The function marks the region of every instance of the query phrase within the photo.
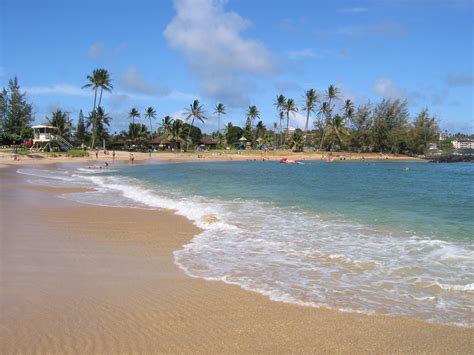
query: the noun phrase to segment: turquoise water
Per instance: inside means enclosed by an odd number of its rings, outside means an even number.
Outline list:
[[[175,164],[163,166],[147,165],[120,170],[123,175],[156,184],[160,187],[185,191],[190,194],[223,199],[238,199],[264,201],[280,206],[289,206],[333,217],[339,217],[374,225],[410,231],[432,237],[471,240],[474,236],[474,164],[439,164],[400,162],[342,162],[330,164],[323,162],[307,162],[305,166],[280,164],[276,162],[240,162]]]
[[[130,166],[113,166],[109,169],[84,169],[71,166],[55,171],[22,168],[19,172],[30,176],[32,183],[96,187],[96,191],[62,196],[84,203],[154,209],[171,209],[187,218],[203,230],[175,254],[175,262],[190,276],[236,284],[243,288],[261,293],[273,300],[317,307],[327,307],[347,311],[412,317],[432,322],[447,323],[473,327],[474,293],[473,269],[474,263],[474,164],[433,164],[418,162],[333,162],[308,161],[303,165],[288,165],[275,162],[250,161],[246,162],[207,162],[176,164],[150,164]]]

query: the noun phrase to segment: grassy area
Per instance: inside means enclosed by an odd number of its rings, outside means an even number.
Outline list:
[[[69,150],[66,154],[66,156],[71,157],[87,157],[89,156],[89,152],[81,149],[72,149],[74,150]]]

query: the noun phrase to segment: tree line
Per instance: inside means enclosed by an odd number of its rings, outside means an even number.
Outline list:
[[[313,89],[307,90],[303,97],[303,104],[299,107],[294,99],[279,94],[273,102],[278,118],[269,129],[260,117],[260,112],[256,105],[250,105],[246,113],[245,127],[235,126],[229,121],[221,131],[221,117],[226,114],[226,106],[222,103],[216,104],[213,113],[217,120],[217,131],[211,134],[219,147],[234,146],[245,142],[253,147],[270,146],[300,151],[305,147],[327,151],[339,149],[349,150],[423,154],[431,142],[437,141],[439,130],[437,118],[429,114],[428,109],[424,109],[413,118],[409,115],[407,101],[399,99],[393,100],[385,99],[376,104],[367,103],[356,106],[350,99],[342,100],[339,89],[331,84],[326,90],[319,92]],[[127,113],[131,121],[127,130],[110,135],[109,129],[112,119],[103,106],[103,92],[112,92],[113,86],[109,72],[105,69],[95,69],[88,77],[83,89],[92,89],[92,110],[86,115],[80,110],[76,126],[73,125],[68,112],[58,109],[46,118],[49,124],[56,127],[60,135],[78,145],[98,146],[104,141],[110,143],[121,137],[130,143],[144,147],[150,146],[152,139],[159,136],[172,143],[175,148],[188,150],[190,145],[196,145],[202,137],[202,131],[194,123],[205,124],[209,118],[203,106],[198,100],[194,100],[185,111],[182,119],[175,119],[165,116],[154,131],[153,122],[157,116],[157,110],[150,106],[142,113],[134,107]],[[8,87],[3,89],[0,95],[0,120],[1,138],[3,142],[32,138],[31,124],[33,120],[32,105],[28,103],[16,77],[9,81]],[[297,112],[305,113],[304,130],[299,129],[293,130],[290,125]],[[146,120],[146,124],[136,122],[141,116]]]

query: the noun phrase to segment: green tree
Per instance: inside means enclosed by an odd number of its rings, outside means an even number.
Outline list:
[[[225,111],[226,109],[224,105],[225,104],[220,103],[216,105],[214,114],[217,114],[218,118],[218,133],[220,133],[220,114],[225,115],[226,113]]]
[[[380,151],[387,151],[398,152],[405,146],[409,114],[408,116],[407,101],[398,99],[393,101],[384,99],[375,108],[373,114],[373,133],[375,150]]]
[[[412,152],[419,154],[424,154],[430,143],[437,141],[439,134],[439,128],[436,117],[430,117],[427,107],[418,114],[414,121],[413,126],[410,131],[410,141],[409,145]]]
[[[189,143],[190,138],[191,128],[194,124],[194,120],[196,119],[204,123],[207,118],[206,118],[204,109],[202,104],[201,106],[199,102],[196,98],[196,100],[194,100],[189,109],[187,108],[185,109],[187,114],[186,116],[186,120],[187,122],[190,118],[191,120],[191,124],[188,130],[188,135],[186,141],[186,151],[188,151]]]
[[[76,144],[80,143],[81,144],[85,143],[86,130],[83,112],[82,109],[81,109],[79,113],[78,121],[76,129],[75,136]]]
[[[96,140],[100,142],[108,139],[108,131],[107,127],[110,125],[111,117],[106,113],[101,106],[98,106],[95,115],[92,111],[89,115],[86,120],[86,129],[93,127],[95,121],[96,131]]]
[[[176,119],[178,120],[175,120],[170,124],[169,129],[166,130],[165,134],[166,138],[170,141],[173,148],[176,149],[181,149],[182,145],[186,142],[186,139],[183,139],[183,135],[184,137],[186,133],[183,120]]]
[[[291,137],[288,142],[290,147],[293,151],[297,152],[301,152],[303,150],[304,144],[304,138],[302,133],[299,129],[295,131],[295,132]]]
[[[298,109],[293,99],[289,98],[286,101],[284,108],[286,113],[287,118],[286,137],[286,142],[288,141],[289,135],[289,121],[290,113],[294,114],[294,113],[298,111]]]
[[[133,142],[134,143],[142,147],[146,146],[147,142],[149,142],[149,133],[147,128],[146,125],[138,123],[130,123],[129,126],[128,130],[127,135]]]
[[[69,117],[68,113],[62,111],[58,109],[54,112],[52,114],[51,118],[46,118],[50,125],[57,128],[57,133],[61,136],[67,139],[70,139],[72,126],[72,123]]]
[[[140,117],[140,114],[138,110],[134,107],[133,107],[128,114],[128,117],[132,119],[132,124],[135,125],[135,118]],[[134,138],[133,135],[131,138],[133,142]]]
[[[160,134],[164,134],[170,130],[174,121],[171,117],[167,115],[163,118],[160,126],[158,130],[159,135]]]
[[[147,108],[145,112],[145,117],[149,119],[149,129],[150,127],[149,136],[149,141],[151,147],[151,142],[153,134],[152,125],[152,119],[155,119],[156,117],[156,112],[154,108],[150,106],[150,107]]]
[[[229,121],[229,123],[226,128],[225,139],[226,137],[227,144],[232,145],[238,143],[243,134],[243,129],[237,126],[233,126]]]
[[[343,142],[343,137],[345,136],[349,136],[350,133],[345,125],[345,121],[344,118],[337,114],[336,114],[331,122],[331,124],[329,127],[329,138],[330,136],[332,142],[330,150],[333,151],[334,146],[336,142],[339,142],[339,144],[342,148]]]
[[[315,90],[311,89],[305,92],[305,104],[302,110],[307,112],[307,114],[305,126],[305,131],[304,140],[306,143],[306,139],[308,134],[309,122],[311,113],[314,113],[316,104],[319,100],[319,96]]]
[[[29,128],[32,121],[33,121],[32,112],[32,106],[26,100],[26,94],[21,92],[17,77],[9,80],[8,87],[3,89],[0,95],[0,126],[3,133],[12,136],[21,136],[21,133],[24,128]]]
[[[246,128],[250,131],[252,131],[253,127],[253,122],[256,118],[260,118],[260,114],[258,109],[257,106],[253,105],[251,107],[250,105],[246,114],[247,118],[246,123]]]
[[[274,103],[274,106],[276,106],[277,110],[279,113],[280,141],[280,146],[282,143],[282,123],[284,118],[284,114],[286,103],[286,98],[285,96],[280,94],[281,95],[278,95]]]
[[[93,112],[92,125],[92,137],[91,146],[94,147],[97,133],[97,124],[95,116],[97,112],[96,107],[101,107],[101,103],[103,91],[111,92],[113,88],[110,76],[107,70],[102,68],[98,69],[94,69],[92,75],[87,76],[88,83],[83,86],[83,88],[91,88],[94,92]],[[100,89],[98,105],[97,103],[97,93]]]

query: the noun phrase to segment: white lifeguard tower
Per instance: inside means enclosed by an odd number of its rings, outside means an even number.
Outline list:
[[[58,129],[54,126],[42,125],[36,125],[32,127],[34,133],[33,144],[33,148],[39,151],[43,151],[46,149],[52,150],[52,144],[55,143],[65,150],[68,150],[72,148],[71,144],[57,133]]]

